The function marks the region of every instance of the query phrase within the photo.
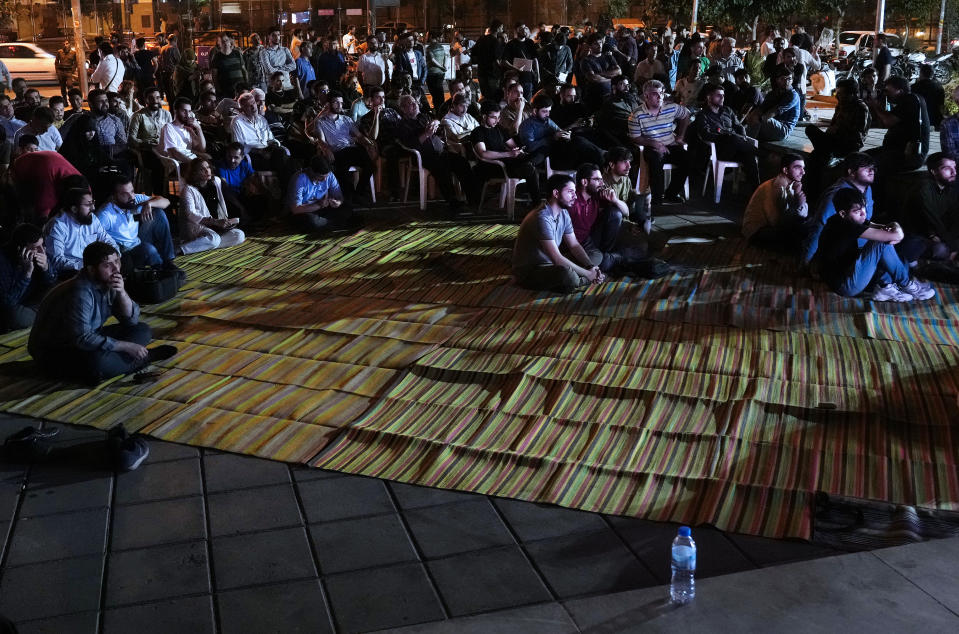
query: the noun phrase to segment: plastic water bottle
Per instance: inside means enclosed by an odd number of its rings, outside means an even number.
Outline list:
[[[696,545],[691,536],[691,529],[687,526],[681,526],[672,544],[672,550],[670,594],[671,599],[674,603],[683,604],[690,602],[695,596]]]

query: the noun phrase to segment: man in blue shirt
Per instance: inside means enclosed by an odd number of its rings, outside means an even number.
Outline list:
[[[310,161],[308,167],[294,174],[289,185],[287,204],[293,225],[300,231],[311,233],[340,229],[358,229],[362,224],[359,219],[352,216],[350,207],[344,203],[342,191],[332,171],[329,161],[323,155],[316,155]]]
[[[761,141],[781,141],[788,137],[799,121],[801,103],[800,96],[792,86],[793,73],[783,65],[779,63],[774,69],[772,75],[772,89],[765,97],[762,103],[751,111],[744,121],[748,135]]]
[[[163,210],[169,207],[170,201],[163,197],[135,193],[132,181],[128,176],[122,175],[114,179],[111,197],[97,210],[97,217],[106,232],[119,245],[125,270],[144,267],[161,267],[172,270],[176,268],[173,262],[175,252],[168,220]]]
[[[836,210],[833,199],[840,189],[857,189],[863,196],[865,217],[867,221],[872,219],[874,208],[872,185],[875,179],[876,161],[871,155],[857,152],[848,155],[842,163],[847,175],[838,180],[824,192],[818,209],[810,217],[810,226],[801,250],[802,263],[808,265],[817,253],[820,235],[830,218],[836,214]],[[865,240],[860,240],[860,247],[865,246]]]
[[[153,336],[149,325],[139,321],[139,306],[127,295],[120,269],[120,258],[115,246],[95,240],[83,250],[82,270],[76,277],[55,287],[41,303],[28,342],[29,353],[45,373],[57,377],[77,379],[89,383],[98,383],[111,377],[136,371],[152,362],[170,358],[178,351],[172,345],[160,345],[148,350],[146,346]],[[108,326],[103,325],[113,315],[119,323]]]
[[[263,223],[269,208],[269,195],[263,183],[251,166],[249,158],[245,156],[242,144],[234,142],[227,145],[223,161],[217,162],[217,171],[222,183],[222,189],[228,212],[230,217],[237,217],[241,219],[241,223],[247,233],[258,228]]]

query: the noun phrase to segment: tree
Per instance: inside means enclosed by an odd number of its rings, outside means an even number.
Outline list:
[[[613,19],[627,17],[629,13],[629,9],[631,4],[631,0],[607,0],[607,8],[606,12],[609,17]]]
[[[925,24],[934,13],[938,18],[938,12],[941,4],[940,0],[887,0],[886,9],[886,13],[889,17],[904,21],[904,42],[908,39],[909,35],[910,22],[912,18],[919,18],[920,25]]]

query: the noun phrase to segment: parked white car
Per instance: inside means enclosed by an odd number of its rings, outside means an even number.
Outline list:
[[[874,35],[874,31],[844,31],[839,34],[837,56],[843,58],[864,50],[872,50]],[[897,56],[902,52],[903,46],[902,39],[897,35],[886,32],[887,40],[887,44],[893,56]]]
[[[0,44],[0,60],[6,65],[12,78],[22,77],[31,85],[48,83],[57,84],[54,61],[56,57],[32,43],[26,42],[10,42]]]

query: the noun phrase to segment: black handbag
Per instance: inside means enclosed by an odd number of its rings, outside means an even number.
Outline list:
[[[175,269],[161,269],[150,267],[134,268],[126,284],[127,293],[139,304],[157,304],[167,301],[175,296],[181,284],[181,273]]]

